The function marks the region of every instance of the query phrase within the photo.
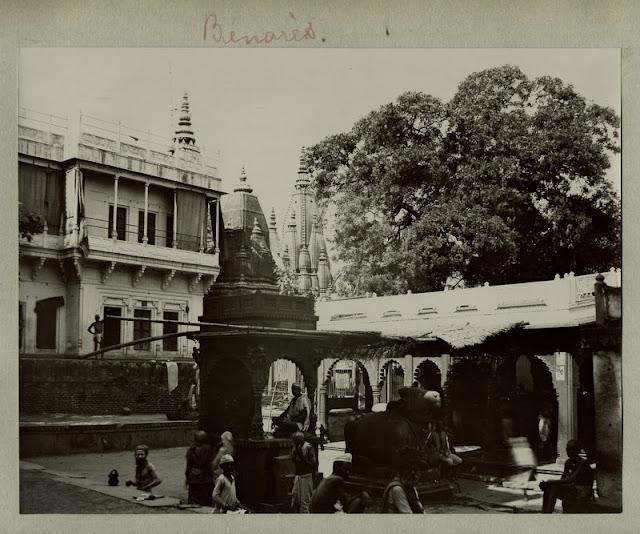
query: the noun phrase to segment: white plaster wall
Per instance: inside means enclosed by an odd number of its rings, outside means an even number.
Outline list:
[[[97,313],[103,318],[104,306],[122,306],[122,317],[133,317],[135,308],[151,309],[151,319],[162,319],[164,310],[178,311],[180,320],[198,321],[203,312],[203,282],[198,283],[192,292],[188,291],[189,279],[177,273],[168,288],[162,289],[163,273],[147,269],[135,289],[132,285],[134,268],[118,264],[105,284],[101,283],[102,273],[101,266],[96,264],[83,269],[83,318],[81,330],[84,352],[90,352],[93,347],[92,335],[86,331]],[[151,342],[151,351],[141,351],[128,347],[122,350],[108,353],[105,357],[158,358],[191,357],[195,342],[182,338],[178,338],[178,352],[162,352],[162,340]],[[133,340],[133,321],[122,321],[122,343]],[[161,323],[151,324],[151,336],[161,335],[163,327]],[[179,326],[180,331],[197,329],[197,327]],[[188,305],[189,310],[188,315],[186,309]]]
[[[65,305],[57,310],[57,338],[58,352],[64,352],[66,348],[66,315],[70,305],[68,301],[67,288],[62,282],[58,262],[52,260],[45,263],[35,280],[32,279],[32,272],[33,260],[21,259],[19,263],[19,301],[25,303],[24,343],[23,353],[54,353],[56,351],[36,349],[36,317],[35,308],[36,302],[43,299],[61,296],[65,298]]]
[[[192,292],[188,291],[189,279],[177,273],[168,288],[162,290],[162,279],[163,273],[147,270],[136,288],[132,287],[132,274],[128,268],[119,264],[104,285],[102,281],[102,265],[85,263],[82,268],[82,277],[80,282],[67,263],[67,285],[62,282],[58,260],[47,260],[35,281],[31,277],[33,260],[24,258],[20,262],[19,300],[25,303],[24,353],[56,353],[52,351],[36,349],[36,322],[35,305],[38,300],[63,295],[66,304],[58,310],[57,353],[85,354],[93,350],[93,337],[87,330],[96,313],[103,317],[104,305],[122,306],[124,317],[133,317],[135,307],[142,307],[140,301],[145,301],[152,312],[152,319],[161,319],[163,310],[178,311],[180,320],[197,321],[203,312],[203,282],[198,283]],[[162,353],[162,341],[152,342],[151,351],[135,351],[131,347],[120,352],[108,353],[105,357],[160,358],[190,357],[195,343],[184,338],[178,338],[178,352]],[[123,322],[123,342],[133,340],[133,322]],[[152,324],[152,335],[162,335],[162,323]],[[180,330],[198,329],[197,327],[179,326]]]

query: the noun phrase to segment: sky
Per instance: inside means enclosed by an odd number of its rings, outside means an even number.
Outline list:
[[[556,76],[569,83],[588,100],[621,112],[620,53],[617,49],[180,49],[21,49],[19,64],[19,106],[33,110],[64,116],[72,120],[79,112],[170,138],[174,130],[171,109],[179,107],[183,92],[189,92],[193,127],[197,140],[210,160],[219,167],[223,191],[232,192],[243,166],[266,215],[275,207],[280,230],[296,177],[301,146],[312,145],[329,135],[349,130],[356,121],[380,106],[393,101],[404,91],[421,91],[448,101],[453,96],[458,85],[472,72],[506,64],[519,66],[529,78],[544,75]],[[608,174],[616,190],[620,191],[621,172],[620,157],[616,155]]]

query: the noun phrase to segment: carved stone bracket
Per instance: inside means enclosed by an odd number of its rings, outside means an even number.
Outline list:
[[[106,264],[102,272],[102,276],[101,280],[103,284],[105,284],[114,270],[117,263],[118,262],[112,261]]]
[[[207,277],[204,284],[204,295],[208,295],[207,294],[215,282],[217,277],[217,276],[213,275],[208,277]]]
[[[171,269],[164,274],[162,284],[162,288],[163,290],[167,289],[170,285],[172,280],[174,277],[176,273],[176,269]]]
[[[146,270],[147,266],[145,265],[141,265],[136,269],[134,274],[132,283],[133,287],[137,286],[141,280]]]
[[[38,257],[34,263],[31,275],[32,280],[36,280],[39,274],[45,263],[46,259],[45,257]]]
[[[134,306],[133,300],[130,298],[122,298],[122,304],[130,311],[132,311]]]
[[[189,292],[193,292],[196,286],[200,281],[202,277],[202,273],[196,273],[192,278],[188,288]]]
[[[63,259],[59,259],[60,273],[62,281],[66,284],[67,280],[65,266],[64,260]]]
[[[81,262],[79,258],[75,257],[74,259],[73,257],[73,263],[76,275],[79,281],[82,277],[82,267]]]

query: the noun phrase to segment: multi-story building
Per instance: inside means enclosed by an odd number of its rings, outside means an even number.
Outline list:
[[[109,320],[109,316],[144,319],[195,320],[202,314],[203,297],[219,274],[218,228],[221,180],[215,167],[205,163],[192,129],[188,97],[185,93],[173,141],[83,115],[72,125],[65,119],[21,109],[19,116],[19,196],[22,213],[35,212],[45,224],[42,232],[19,241],[20,354],[79,355],[94,351],[93,335],[87,331],[96,314],[105,319],[103,347],[172,332],[181,327],[175,324]],[[142,343],[105,354],[107,358],[189,358],[192,342],[182,337]]]

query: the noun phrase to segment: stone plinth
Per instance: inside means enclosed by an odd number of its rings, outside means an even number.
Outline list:
[[[290,499],[283,484],[279,483],[282,477],[293,474],[292,466],[283,461],[281,457],[289,457],[293,442],[288,439],[264,439],[262,440],[236,440],[236,461],[237,491],[238,497],[243,504],[254,510],[264,509],[266,505],[272,506],[278,511],[285,507]]]

